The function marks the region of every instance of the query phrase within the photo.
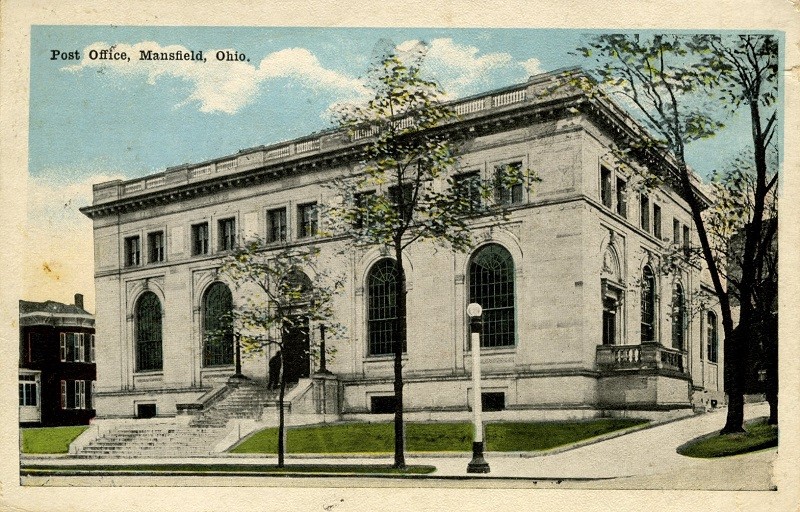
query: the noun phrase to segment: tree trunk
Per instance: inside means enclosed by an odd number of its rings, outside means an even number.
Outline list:
[[[744,419],[743,407],[744,403],[744,392],[743,385],[744,381],[745,355],[743,348],[744,331],[741,323],[731,331],[730,335],[726,336],[724,350],[724,370],[725,386],[728,396],[728,405],[726,423],[719,434],[740,433],[745,431],[743,427]]]
[[[279,393],[278,406],[279,412],[278,441],[278,468],[284,468],[285,450],[285,440],[286,436],[285,429],[284,400],[285,389],[284,368],[284,362],[283,351],[281,351],[281,365],[279,387]]]
[[[394,321],[394,332],[395,336],[394,345],[394,384],[395,406],[394,429],[394,463],[393,467],[402,469],[406,467],[405,458],[405,443],[403,409],[403,387],[402,362],[403,348],[406,342],[406,280],[403,266],[401,245],[397,244],[395,248],[397,275],[397,280],[395,288],[396,312],[396,317]]]

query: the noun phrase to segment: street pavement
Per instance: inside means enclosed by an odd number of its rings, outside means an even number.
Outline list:
[[[471,454],[407,454],[407,464],[436,466],[436,471],[428,476],[413,479],[416,485],[424,485],[423,479],[439,480],[484,479],[487,486],[552,486],[594,489],[708,489],[731,490],[770,490],[772,486],[772,466],[777,454],[777,448],[738,456],[713,459],[697,459],[678,455],[676,448],[687,441],[722,428],[725,418],[725,408],[639,430],[628,434],[568,450],[549,454],[487,452],[486,458],[491,468],[490,473],[483,475],[467,474],[466,470]],[[98,460],[63,457],[23,457],[23,465],[55,464],[66,466],[88,464],[157,464],[174,463],[201,464],[271,464],[277,462],[275,456],[237,456],[222,454],[217,457],[174,459],[106,459]],[[299,457],[288,455],[286,464],[391,464],[391,457]],[[768,415],[767,403],[746,405],[745,418],[753,418]],[[36,486],[45,477],[24,477],[23,481]],[[276,479],[288,484],[287,477]],[[308,485],[309,479],[298,479]]]

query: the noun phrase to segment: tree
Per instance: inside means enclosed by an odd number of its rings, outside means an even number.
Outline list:
[[[724,335],[725,381],[729,404],[727,418],[722,433],[743,432],[743,379],[749,333],[753,317],[755,272],[765,254],[758,247],[763,238],[763,218],[765,199],[776,183],[777,173],[769,180],[766,158],[767,149],[773,141],[777,111],[774,107],[777,96],[777,42],[772,35],[657,35],[646,37],[633,34],[608,34],[595,37],[586,47],[578,49],[586,57],[597,57],[595,68],[602,85],[632,107],[652,136],[642,141],[624,141],[619,154],[637,156],[638,161],[654,160],[659,171],[656,175],[674,185],[688,202],[700,243],[699,251],[709,272],[721,310]],[[718,105],[727,105],[734,110],[745,104],[749,107],[752,129],[755,182],[751,223],[746,224],[739,291],[742,301],[738,325],[734,329],[734,321],[719,258],[715,256],[703,211],[703,205],[696,192],[694,176],[685,159],[686,144],[709,137],[722,127],[723,113]],[[762,110],[770,111],[765,117]]]
[[[230,320],[228,324],[238,339],[244,352],[249,354],[262,353],[273,348],[281,352],[278,403],[279,426],[278,431],[278,466],[283,468],[285,455],[285,425],[284,398],[286,386],[285,373],[287,363],[286,348],[287,333],[294,328],[308,329],[308,323],[324,324],[334,336],[341,332],[341,326],[333,321],[332,299],[342,286],[342,281],[319,268],[317,261],[319,250],[314,247],[303,249],[284,249],[277,252],[266,250],[262,240],[255,239],[236,247],[231,255],[224,259],[219,271],[230,278],[240,292],[239,300],[235,300]],[[307,276],[306,271],[311,271],[312,277]]]
[[[537,179],[530,171],[511,167],[501,169],[492,185],[476,179],[460,179],[457,175],[457,141],[446,125],[458,118],[451,107],[443,101],[445,94],[437,84],[420,76],[420,69],[426,50],[422,44],[407,53],[392,49],[377,60],[368,73],[367,80],[373,96],[364,104],[342,106],[335,113],[337,124],[348,130],[353,139],[367,138],[362,159],[351,175],[334,183],[343,198],[342,204],[331,208],[331,216],[355,246],[380,246],[393,256],[395,281],[393,297],[395,309],[391,343],[394,360],[395,427],[394,467],[405,468],[402,355],[406,348],[407,328],[406,322],[407,298],[404,253],[414,243],[428,241],[448,247],[455,251],[467,251],[472,245],[470,217],[482,212],[494,186],[497,190],[509,190],[515,184],[531,185]]]

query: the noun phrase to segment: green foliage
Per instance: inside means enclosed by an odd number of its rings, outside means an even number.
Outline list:
[[[88,428],[88,426],[71,426],[65,427],[26,428],[21,429],[22,445],[22,453],[31,454],[45,454],[68,453],[70,443]]]
[[[330,268],[318,264],[319,250],[315,248],[270,250],[262,239],[255,238],[237,246],[231,254],[223,260],[219,272],[229,278],[241,293],[234,301],[234,308],[226,323],[239,337],[242,348],[247,353],[260,353],[271,345],[282,347],[282,332],[301,317],[326,326],[326,332],[335,337],[342,335],[343,327],[333,320],[332,299],[343,288],[343,279],[332,274]],[[222,336],[225,332],[215,333]]]
[[[495,451],[535,451],[544,450],[594,437],[617,430],[629,428],[647,422],[639,419],[601,419],[588,421],[516,423],[491,423],[486,426],[487,449]],[[347,423],[339,424],[290,428],[287,434],[289,451],[293,453],[388,453],[392,450],[393,426],[389,423]],[[465,452],[471,450],[473,432],[471,423],[409,423],[407,427],[406,435],[409,450],[416,452]],[[275,429],[271,428],[255,433],[230,451],[234,453],[275,453],[277,449]]]
[[[765,418],[747,424],[745,433],[727,434],[713,433],[693,440],[677,448],[679,454],[690,457],[703,458],[712,458],[736,455],[778,446],[778,431],[777,427],[766,423]]]
[[[490,212],[485,206],[492,195],[494,182],[477,181],[471,196],[455,185],[458,168],[457,156],[459,143],[454,134],[443,129],[449,123],[457,121],[458,117],[450,105],[444,101],[445,94],[437,84],[420,76],[420,69],[426,50],[423,45],[407,53],[390,52],[371,68],[368,77],[373,96],[366,104],[342,106],[335,114],[335,122],[348,130],[353,138],[367,138],[364,157],[351,176],[335,181],[334,186],[342,198],[341,204],[331,207],[328,213],[339,232],[348,234],[357,245],[377,245],[403,249],[417,240],[430,240],[463,252],[472,246],[469,217]],[[521,184],[530,189],[540,179],[531,171],[526,169],[504,168],[499,170],[497,176],[504,186]]]

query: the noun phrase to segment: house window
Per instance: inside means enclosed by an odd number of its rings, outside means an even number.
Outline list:
[[[718,362],[718,333],[717,318],[714,312],[709,311],[707,314],[707,338],[706,342],[707,346],[707,358],[709,362],[716,363]]]
[[[125,253],[125,267],[139,266],[140,262],[140,236],[126,237],[124,241]]]
[[[480,211],[482,203],[481,187],[480,176],[480,172],[471,172],[460,174],[454,177],[453,191],[455,196],[459,198],[464,207],[464,211],[470,214]]]
[[[65,363],[68,359],[68,351],[69,353],[68,346],[67,333],[60,333],[60,361]]]
[[[523,199],[523,178],[520,171],[522,167],[522,162],[514,162],[495,167],[495,177],[494,192],[496,204],[505,206],[522,203]]]
[[[94,334],[90,334],[90,336],[89,361],[93,363],[95,362],[95,336]]]
[[[653,206],[653,234],[656,238],[660,240],[662,235],[661,213],[661,209],[659,205],[655,204]]]
[[[219,251],[225,251],[232,250],[235,246],[236,241],[235,222],[234,218],[220,220],[218,224],[219,230]]]
[[[360,192],[354,196],[354,205],[356,209],[353,225],[356,229],[362,229],[366,227],[370,227],[374,225],[373,212],[373,207],[376,200],[376,194],[374,191]]]
[[[413,203],[413,187],[409,184],[404,184],[402,187],[403,194],[401,200],[400,187],[396,186],[389,187],[388,192],[389,201],[395,206],[395,211],[402,215],[403,221],[407,222],[412,218],[414,206]]]
[[[479,303],[483,309],[482,317],[483,331],[481,342],[481,347],[499,347],[515,345],[515,314],[514,269],[513,259],[508,251],[500,245],[490,244],[479,249],[472,258],[469,268],[469,303]]]
[[[162,348],[162,317],[161,304],[155,293],[149,291],[142,294],[137,303],[135,315],[136,349],[136,371],[146,371],[159,370],[163,369]]]
[[[626,181],[617,177],[616,184],[617,213],[624,218],[628,217],[627,216],[627,191],[626,189],[627,185]]]
[[[642,273],[641,306],[641,342],[653,341],[655,337],[655,277],[649,266],[645,266]]]
[[[82,380],[61,380],[61,405],[62,409],[91,409],[91,397],[87,396],[86,381]]]
[[[640,227],[645,231],[649,232],[650,230],[649,200],[647,196],[641,194],[640,199]]]
[[[148,262],[153,263],[164,262],[164,233],[160,230],[159,232],[148,233],[148,243],[149,257]]]
[[[612,173],[610,169],[601,166],[600,172],[601,198],[602,204],[608,208],[612,208]]]
[[[233,364],[234,360],[233,354],[234,350],[232,322],[232,295],[230,289],[224,284],[220,282],[215,282],[208,288],[203,300],[203,338],[204,343],[203,358],[203,365],[207,367]]]
[[[200,223],[192,226],[192,255],[203,255],[208,254],[209,246],[209,228],[208,223]]]
[[[395,294],[397,287],[398,270],[395,261],[390,259],[382,259],[375,264],[370,271],[367,279],[368,287],[368,334],[369,344],[368,351],[369,355],[382,355],[394,353],[394,345],[396,341],[395,324],[397,317],[397,308],[395,300]],[[406,351],[407,347],[405,342],[401,350]]]
[[[318,227],[317,210],[317,203],[309,203],[298,206],[298,238],[306,238],[314,236],[317,234]]]
[[[19,375],[19,406],[37,406],[39,394],[38,383],[35,375],[25,374],[27,375]]]
[[[85,335],[82,333],[60,333],[60,361],[65,362],[81,362],[86,361],[86,354]]]
[[[685,334],[685,325],[686,319],[684,293],[681,285],[677,284],[673,293],[672,310],[672,347],[679,350],[684,350]]]
[[[287,229],[286,208],[271,209],[267,213],[267,241],[271,243],[276,242],[285,242],[287,239]]]
[[[78,362],[83,362],[85,359],[85,352],[84,333],[73,333],[74,358],[71,360]]]

